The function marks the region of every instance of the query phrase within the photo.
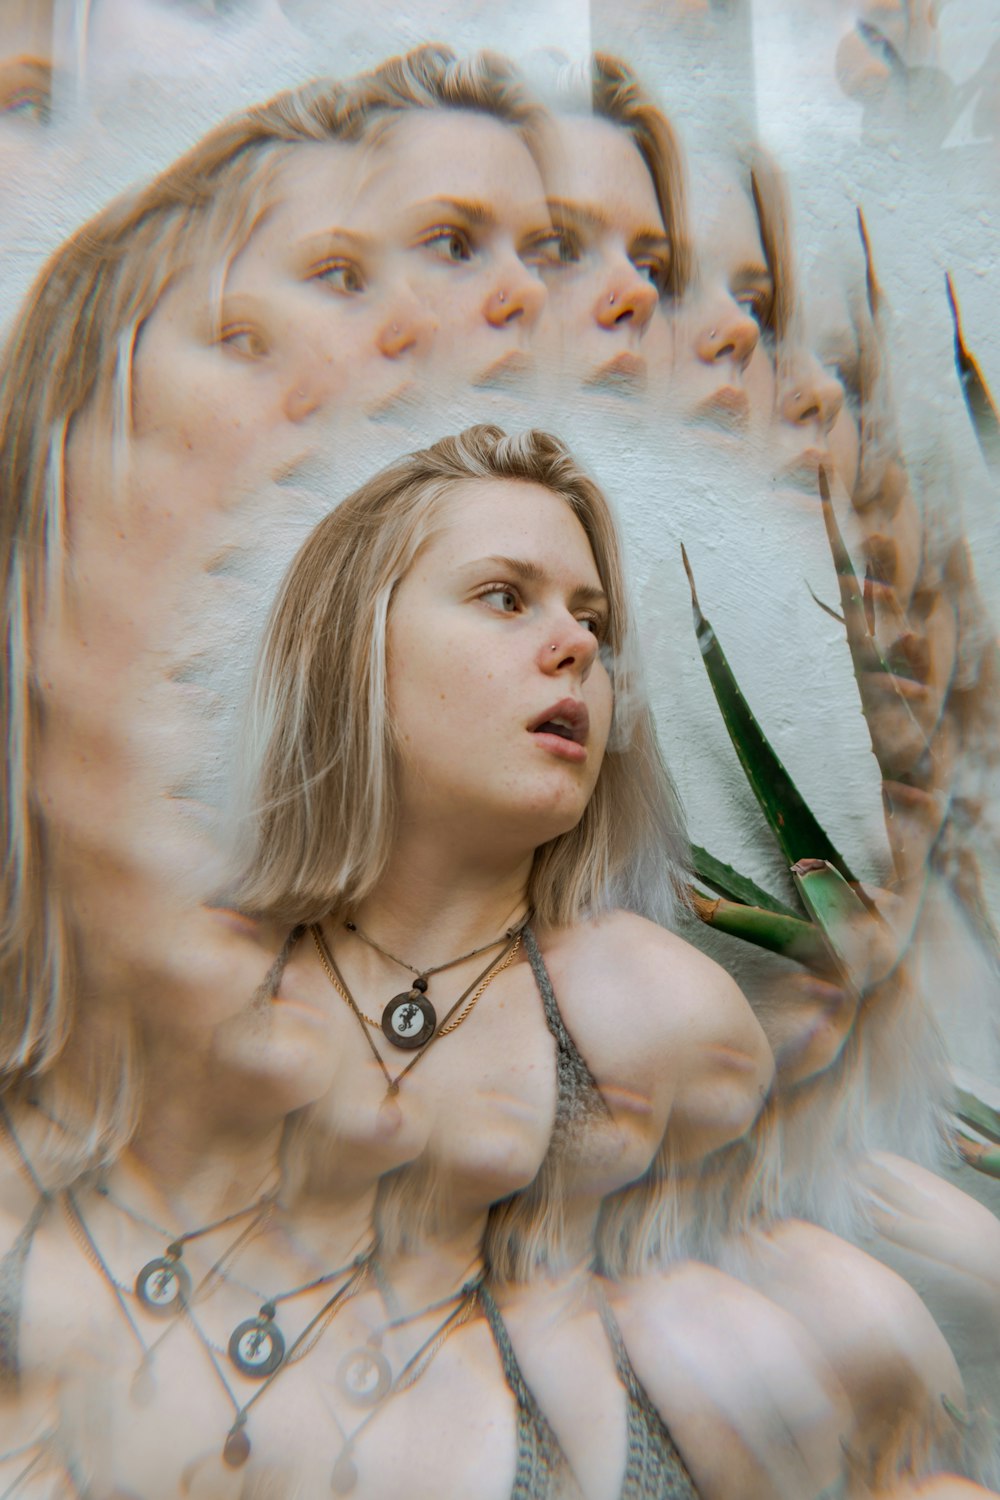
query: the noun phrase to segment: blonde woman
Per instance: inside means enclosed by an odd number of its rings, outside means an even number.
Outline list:
[[[477,1255],[484,1207],[531,1181],[552,1139],[588,1147],[587,1120],[606,1119],[604,1151],[634,1153],[667,1128],[684,1152],[701,1155],[744,1131],[757,1112],[772,1069],[761,1033],[742,997],[722,972],[636,908],[665,917],[675,904],[682,845],[677,811],[631,666],[633,646],[618,545],[606,501],[558,440],[536,431],[513,437],[483,425],[404,459],[350,497],[314,532],[289,573],[269,628],[247,738],[251,817],[245,831],[243,873],[230,897],[250,913],[303,929],[286,971],[285,992],[312,1006],[331,1006],[341,1064],[322,1111],[326,1129],[348,1142],[358,1127],[422,1134],[437,1263]],[[421,1213],[412,1207],[399,1232],[420,1241]],[[521,1387],[493,1321],[511,1390]],[[376,1449],[357,1448],[358,1468],[380,1462]],[[458,1226],[450,1252],[441,1216]]]

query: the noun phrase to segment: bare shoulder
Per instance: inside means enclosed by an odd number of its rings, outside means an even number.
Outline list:
[[[769,1059],[770,1055],[762,1030],[740,988],[723,968],[680,936],[635,913],[618,910],[544,936],[544,951],[560,998],[563,990],[592,994],[597,987],[613,995],[617,1017],[641,1024],[653,1034],[666,1032],[674,1045],[686,1039],[695,1045],[726,1037],[736,1046],[745,1045]]]

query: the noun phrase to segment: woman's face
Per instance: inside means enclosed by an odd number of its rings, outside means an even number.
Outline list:
[[[670,273],[671,247],[649,172],[629,133],[604,119],[566,116],[555,123],[547,151],[545,176],[552,222],[559,235],[559,262],[545,273],[550,295],[545,321],[547,351],[554,352],[562,368],[580,376],[585,385],[628,390],[645,384],[646,368],[642,344]]]
[[[193,459],[208,486],[224,485],[273,444],[273,456],[280,462],[311,446],[323,419],[381,415],[412,386],[414,363],[426,353],[433,331],[432,320],[403,282],[389,253],[358,227],[357,207],[362,157],[354,147],[334,143],[296,146],[281,169],[280,198],[228,270],[218,308],[210,302],[210,267],[203,266],[168,292],[141,332],[135,360],[134,426],[138,446],[155,443],[186,464]]]
[[[478,860],[485,849],[520,858],[578,823],[594,790],[608,738],[612,712],[612,685],[599,651],[609,608],[587,536],[564,499],[532,483],[491,480],[459,484],[444,502],[443,522],[397,589],[390,616],[388,638],[389,702],[401,769],[403,821],[444,830]]]
[[[519,384],[531,367],[531,338],[546,297],[538,266],[553,255],[553,238],[538,167],[514,129],[489,116],[471,111],[414,109],[401,114],[367,155],[369,175],[358,205],[367,229],[391,253],[401,255],[407,283],[437,326],[433,374],[449,386],[506,387]]]
[[[651,358],[656,347],[656,379],[669,389],[669,403],[684,419],[715,433],[742,435],[756,422],[769,420],[773,399],[773,368],[767,351],[760,346],[762,328],[769,322],[774,294],[773,279],[763,251],[756,214],[747,192],[733,169],[707,161],[694,165],[692,215],[696,269],[691,288],[679,306],[658,316],[649,340]]]

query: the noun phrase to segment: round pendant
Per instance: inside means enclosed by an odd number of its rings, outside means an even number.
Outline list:
[[[434,1034],[437,1024],[437,1019],[433,1004],[415,989],[395,996],[383,1009],[381,1024],[384,1035],[394,1046],[406,1050],[413,1050],[424,1046]]]
[[[348,1455],[344,1454],[336,1461],[331,1476],[331,1488],[336,1494],[347,1495],[356,1487],[358,1477],[357,1468]]]
[[[190,1294],[191,1284],[188,1272],[178,1259],[168,1256],[151,1260],[138,1273],[135,1283],[135,1292],[138,1299],[148,1312],[158,1317],[172,1317],[186,1306]]]
[[[228,1434],[224,1445],[222,1457],[227,1466],[231,1468],[238,1468],[245,1464],[249,1457],[251,1449],[251,1444],[244,1425],[233,1427]]]
[[[342,1394],[355,1405],[367,1407],[373,1406],[383,1399],[392,1386],[392,1370],[385,1356],[379,1351],[370,1347],[361,1347],[351,1351],[341,1360],[336,1373],[336,1382]]]
[[[229,1357],[236,1369],[242,1374],[250,1378],[262,1379],[272,1374],[282,1364],[285,1354],[285,1342],[279,1328],[272,1320],[259,1317],[243,1321],[233,1331],[228,1344]]]

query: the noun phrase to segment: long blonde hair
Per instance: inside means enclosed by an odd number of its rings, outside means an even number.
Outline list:
[[[609,603],[608,649],[615,692],[615,724],[593,796],[578,826],[537,849],[528,893],[540,924],[562,926],[617,902],[667,919],[683,896],[684,837],[677,798],[661,758],[649,709],[637,683],[619,542],[606,498],[558,438],[536,430],[509,436],[496,426],[477,425],[399,460],[354,492],[312,532],[291,566],[269,620],[244,737],[246,756],[241,872],[229,897],[255,913],[288,922],[313,921],[355,905],[376,884],[387,863],[395,832],[397,808],[395,761],[386,687],[386,633],[394,591],[439,523],[443,502],[458,485],[499,480],[536,483],[564,499],[585,529]]]
[[[2,868],[0,888],[0,1094],[46,1093],[55,1114],[79,1120],[80,1161],[113,1155],[125,1144],[134,1123],[136,1102],[135,1056],[124,1021],[88,1046],[74,1029],[78,937],[49,874],[51,834],[33,792],[30,767],[37,758],[42,704],[32,660],[32,641],[45,612],[58,602],[65,561],[66,519],[65,468],[72,423],[85,409],[95,414],[113,452],[130,435],[132,362],[142,327],[174,280],[209,248],[224,272],[274,200],[273,173],[296,142],[360,141],[370,127],[403,108],[440,106],[486,110],[526,134],[537,117],[509,64],[491,55],[460,62],[446,47],[422,47],[348,84],[322,79],[286,92],[223,123],[150,184],[127,194],[96,215],[47,261],[13,326],[0,361],[0,553],[7,669],[0,681],[0,710],[7,741],[2,790]],[[76,1056],[64,1073],[89,1077],[82,1105],[59,1099],[57,1069],[72,1037]]]

